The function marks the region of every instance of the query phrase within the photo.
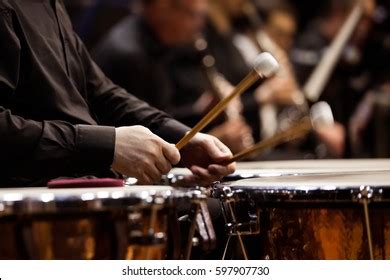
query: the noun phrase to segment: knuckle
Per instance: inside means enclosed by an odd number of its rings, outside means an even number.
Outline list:
[[[162,151],[162,149],[161,148],[154,145],[150,145],[152,146],[149,146],[145,153],[145,156],[151,160],[154,161],[156,161],[157,158],[161,157]]]
[[[147,183],[145,184],[149,184],[153,183],[153,179],[151,178],[150,177],[148,174],[144,173],[143,175],[144,181]]]
[[[174,151],[172,154],[172,158],[171,161],[173,162],[168,162],[169,165],[174,164],[178,164],[180,162],[181,158],[181,156],[179,152],[178,151]]]
[[[227,168],[227,173],[230,174],[235,172],[236,168],[236,166],[234,165],[229,165]]]
[[[143,185],[146,184],[145,178],[141,173],[140,175],[135,178],[137,178],[137,182],[139,185]]]
[[[135,177],[137,178],[142,176],[143,174],[143,170],[144,170],[142,166],[138,165],[134,168],[134,171],[136,175]]]
[[[141,185],[146,185],[150,184],[150,182],[149,178],[148,178],[144,176],[143,176],[139,182]]]
[[[157,173],[153,175],[153,180],[154,182],[153,183],[160,181],[163,174],[159,172],[157,172]]]
[[[146,134],[151,134],[151,131],[147,128],[143,126],[138,126],[138,129],[142,132]]]
[[[152,144],[155,148],[157,147],[161,147],[162,145],[162,143],[160,139],[156,136],[153,137],[152,136],[150,140]]]
[[[148,158],[143,158],[140,162],[140,168],[142,173],[143,171],[144,173],[145,169],[150,168],[150,167],[152,164],[150,159]]]
[[[207,137],[205,137],[201,139],[200,142],[203,146],[205,146],[209,145],[210,141],[211,140]]]
[[[171,172],[169,171],[172,169],[172,165],[168,162],[166,161],[164,164],[163,170],[161,170],[165,173]]]
[[[164,167],[163,171],[165,174],[170,172],[172,168],[170,165],[165,167]]]

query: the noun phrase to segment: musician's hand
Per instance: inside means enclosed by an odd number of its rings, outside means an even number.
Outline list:
[[[329,127],[324,127],[316,130],[316,133],[319,138],[326,146],[333,157],[340,158],[344,155],[345,149],[345,134],[346,134],[344,126],[341,124],[336,122],[333,126]]]
[[[205,186],[219,180],[235,171],[235,164],[223,164],[232,157],[231,151],[221,142],[216,138],[212,136],[200,133],[199,133],[181,150],[182,164],[192,171],[193,175],[186,178],[184,182],[189,185],[203,185]]]
[[[290,61],[288,54],[284,50],[280,48],[276,48],[273,54],[279,63],[280,68],[277,74],[265,82],[256,90],[255,95],[256,100],[259,105],[269,104],[286,105],[298,105],[304,103],[304,97],[300,90],[299,84],[294,73],[293,67]]]
[[[205,114],[218,103],[218,100],[214,93],[207,91],[203,93],[194,104],[192,107],[193,111],[198,114],[201,115]]]
[[[363,7],[363,16],[356,27],[353,35],[351,39],[350,40],[350,44],[353,46],[357,47],[357,51],[362,51],[362,49],[374,25],[373,24],[373,20],[376,8],[376,1],[374,0],[363,0],[361,3]]]
[[[255,98],[260,105],[268,104],[287,105],[293,105],[297,104],[297,99],[299,92],[300,94],[299,88],[296,83],[294,79],[290,78],[283,78],[280,76],[275,76],[264,83],[256,90],[255,94]]]
[[[116,135],[114,159],[112,166],[112,169],[126,176],[137,178],[139,185],[152,184],[160,181],[162,175],[166,174],[172,169],[172,165],[176,165],[180,160],[180,154],[175,146],[166,142],[146,128],[141,126],[134,126],[130,127],[122,127],[116,129]]]
[[[244,121],[240,119],[233,120],[227,121],[208,132],[210,134],[216,137],[220,140],[231,149],[231,151],[235,154],[242,151],[247,148],[248,148],[254,144],[254,141],[252,135],[252,131],[250,127]]]
[[[350,119],[349,124],[349,132],[350,140],[353,151],[358,152],[362,149],[363,141],[362,142],[364,132],[367,128],[373,116],[375,99],[375,94],[372,92],[368,92],[361,102],[359,104],[357,108],[354,113]]]
[[[373,18],[375,11],[377,5],[375,0],[364,0],[362,3],[364,11],[366,17],[371,18]]]

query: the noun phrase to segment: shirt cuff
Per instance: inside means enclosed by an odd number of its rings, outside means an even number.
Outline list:
[[[115,145],[115,136],[116,136],[114,127],[101,126],[83,125],[76,125],[77,133],[77,137],[76,141],[77,145],[79,158],[79,162],[86,165],[86,169],[92,170],[96,169],[99,170],[110,169],[113,162],[114,157]]]

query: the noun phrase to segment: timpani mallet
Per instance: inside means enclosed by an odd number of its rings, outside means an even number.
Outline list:
[[[268,139],[264,140],[253,146],[241,152],[234,156],[225,163],[227,164],[245,159],[253,155],[264,151],[274,147],[280,144],[300,138],[306,135],[313,130],[318,130],[322,128],[331,126],[334,124],[334,120],[331,108],[326,102],[318,102],[312,106],[310,112],[310,116],[305,117],[296,124],[292,126],[285,131],[278,133],[274,136]]]
[[[193,128],[176,144],[176,148],[180,150],[199,132],[207,126],[211,122],[221,113],[224,111],[224,110],[233,99],[241,95],[256,82],[261,79],[265,79],[270,77],[274,75],[279,69],[279,65],[275,58],[271,54],[264,52],[259,55],[256,59],[253,69],[235,88],[231,94],[227,96],[223,99]]]

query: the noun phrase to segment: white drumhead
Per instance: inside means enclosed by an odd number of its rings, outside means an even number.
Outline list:
[[[328,190],[355,187],[359,188],[360,186],[381,187],[390,187],[390,172],[361,172],[363,173],[350,174],[334,173],[336,174],[307,175],[274,177],[268,177],[242,180],[236,181],[226,185],[233,188],[256,189],[276,189],[280,188],[293,189],[308,189],[317,188]]]
[[[255,169],[260,170],[285,171],[301,171],[301,170],[309,172],[332,171],[336,171],[340,172],[345,171],[380,171],[385,170],[390,171],[390,159],[347,159],[345,160],[303,160],[281,161],[273,161],[251,162],[243,162],[237,163],[237,170],[251,170]]]
[[[333,172],[349,172],[372,171],[390,171],[390,159],[361,159],[357,160],[353,159],[354,160],[304,160],[282,161],[245,162],[241,162],[237,163],[237,171],[232,175],[238,175],[242,178],[249,178],[257,176],[271,177],[274,176],[276,177],[284,175],[305,174],[313,174]],[[192,174],[190,170],[186,168],[173,168],[168,176],[186,176]]]

